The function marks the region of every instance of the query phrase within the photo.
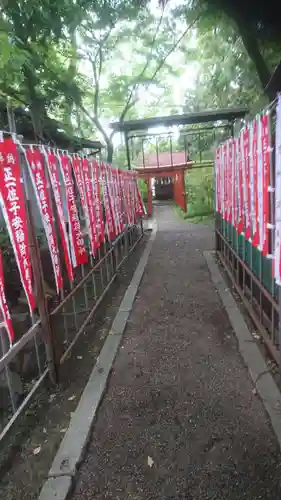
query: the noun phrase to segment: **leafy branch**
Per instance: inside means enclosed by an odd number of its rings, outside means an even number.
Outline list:
[[[195,24],[198,20],[201,14],[198,14],[196,18],[190,23],[179,38],[175,42],[165,55],[160,61],[157,67],[149,79],[150,84],[153,81],[164,65],[169,56],[173,53],[180,44],[186,35]],[[151,58],[147,60],[147,61],[143,69],[137,78],[135,83],[129,94],[127,101],[121,114],[119,121],[123,122],[127,113],[135,104],[137,100],[131,101],[134,93],[139,85],[139,82],[143,77],[149,65]],[[159,30],[159,26],[156,32],[156,37]],[[163,7],[165,8],[166,3]]]

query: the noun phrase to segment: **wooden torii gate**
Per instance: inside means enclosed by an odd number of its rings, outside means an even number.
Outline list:
[[[248,111],[246,108],[225,109],[208,111],[202,111],[202,112],[151,118],[111,123],[110,125],[113,130],[124,133],[127,159],[128,169],[134,168],[137,172],[139,178],[144,179],[147,184],[148,190],[148,216],[152,215],[152,179],[163,178],[167,177],[173,179],[174,191],[174,201],[186,212],[185,173],[186,170],[205,166],[200,162],[196,164],[189,156],[188,146],[185,141],[184,149],[181,153],[172,151],[172,145],[165,162],[161,162],[161,154],[157,149],[152,162],[151,155],[146,155],[144,149],[143,145],[147,137],[152,135],[157,136],[161,136],[162,132],[154,132],[150,129],[179,126],[202,124],[209,124],[208,131],[218,128],[228,129],[229,136],[233,135],[235,120],[244,118]],[[141,141],[142,146],[142,150],[137,163],[133,164],[131,151],[134,139]],[[207,130],[198,128],[194,131],[199,134],[201,130]],[[151,157],[149,162],[147,156]]]

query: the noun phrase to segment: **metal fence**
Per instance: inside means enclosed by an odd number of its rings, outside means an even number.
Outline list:
[[[219,142],[228,137],[232,127],[229,125],[220,125],[205,127],[195,125],[182,128],[176,132],[172,130],[158,133],[144,133],[130,134],[128,137],[128,156],[129,164],[139,167],[148,168],[146,167],[174,166],[191,161],[195,164],[201,164],[207,161],[213,162],[213,147],[215,142]]]
[[[275,130],[275,106],[271,105],[267,111],[269,115],[269,140],[271,149],[270,160],[270,188],[268,192],[270,212],[269,249],[269,256],[264,256],[260,250],[252,244],[251,240],[245,238],[245,234],[240,234],[232,224],[224,219],[220,213],[216,213],[215,229],[216,233],[216,250],[219,258],[245,307],[271,355],[278,364],[280,364],[280,356],[279,352],[280,338],[279,313],[280,302],[279,291],[274,278],[272,256],[274,252],[275,201],[275,142],[274,138]]]
[[[95,257],[91,255],[86,223],[82,216],[81,202],[76,192],[77,207],[80,214],[80,220],[89,257],[89,262],[74,269],[74,281],[69,281],[64,265],[64,259],[61,258],[63,278],[63,287],[59,296],[54,292],[55,288],[52,266],[45,235],[41,230],[37,206],[24,171],[27,168],[22,154],[21,160],[25,185],[25,197],[31,259],[36,293],[36,311],[30,316],[26,302],[17,301],[17,305],[10,308],[15,334],[15,342],[10,346],[4,325],[0,323],[0,442],[8,433],[17,419],[26,409],[37,390],[48,376],[54,384],[58,381],[59,366],[67,359],[73,347],[92,320],[100,304],[116,278],[128,256],[134,249],[143,236],[142,220],[138,217],[136,223],[126,225],[122,233],[112,242],[106,236]],[[11,276],[11,281],[15,280],[19,297],[24,295],[15,261],[15,277]],[[9,243],[4,252],[10,252],[9,259],[13,254],[12,247]],[[54,286],[49,288],[50,278]],[[53,213],[57,224],[55,209]],[[57,229],[58,241],[60,236]]]
[[[91,321],[95,313],[128,256],[143,236],[143,230],[141,222],[128,228],[112,243],[105,243],[100,250],[99,254],[92,264],[81,266],[77,270],[73,287],[60,303],[52,309],[48,315],[53,338],[55,342],[54,351],[57,363],[61,365],[68,356],[72,348]],[[42,323],[42,318],[38,318],[0,360],[1,394],[0,427],[0,442],[8,432],[19,415],[25,410],[33,396],[48,374],[50,369],[50,355],[46,346],[45,332]],[[29,320],[25,316],[24,323]]]

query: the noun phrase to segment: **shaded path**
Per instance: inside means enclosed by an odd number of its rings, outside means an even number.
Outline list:
[[[280,454],[276,440],[261,402],[253,392],[253,386],[236,346],[236,341],[227,316],[210,278],[202,252],[213,247],[211,229],[203,226],[191,226],[176,219],[172,208],[157,207],[158,231],[139,292],[110,379],[108,389],[100,408],[86,458],[79,473],[73,500],[89,499],[102,500],[178,500],[273,499],[280,498]],[[148,467],[148,456],[154,461],[152,467]]]

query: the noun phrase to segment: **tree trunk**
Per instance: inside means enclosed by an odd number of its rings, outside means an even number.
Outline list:
[[[238,32],[242,39],[245,49],[254,65],[261,84],[264,91],[271,102],[275,97],[271,91],[266,88],[269,82],[271,77],[271,73],[260,50],[258,41],[249,24],[245,23],[245,19],[243,17],[243,13],[235,8],[229,8],[229,6],[226,10],[226,14],[234,21],[237,27]]]
[[[272,76],[270,71],[260,51],[257,39],[248,31],[239,28],[240,32],[243,43],[246,50],[250,58],[254,64],[260,81],[264,91],[267,96],[272,101],[275,97],[271,91],[266,88]]]
[[[37,99],[34,99],[30,104],[30,110],[33,128],[36,139],[44,140],[44,125],[43,125],[45,114],[45,110],[43,105],[42,107],[42,103]]]
[[[77,54],[77,43],[76,39],[75,28],[73,28],[70,33],[71,47],[71,51],[72,55],[67,71],[67,81],[72,83],[74,81],[77,71],[77,63],[78,59]],[[64,106],[63,119],[63,123],[66,127],[66,131],[71,135],[73,135],[73,126],[71,118],[74,108],[74,100],[69,98],[68,92],[64,96],[65,105]]]
[[[36,78],[33,73],[31,69],[27,66],[25,66],[23,71],[25,80],[25,84],[28,90],[28,98],[30,109],[31,118],[35,136],[36,140],[37,139],[43,140],[44,136],[43,129],[44,131],[44,120],[46,116],[45,106],[43,99],[39,97],[36,91]]]
[[[107,141],[107,161],[110,165],[112,163],[113,157],[114,148],[112,143],[111,141]]]

